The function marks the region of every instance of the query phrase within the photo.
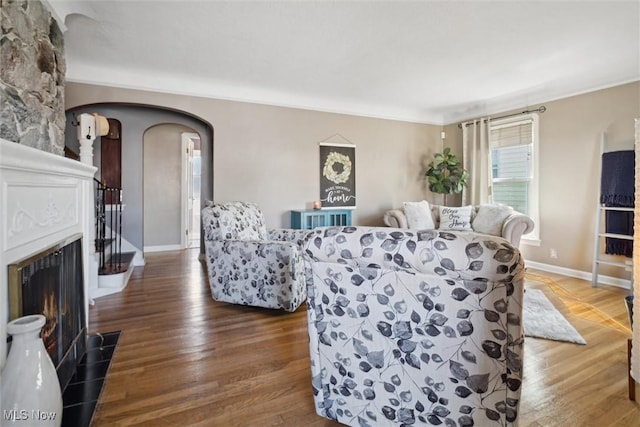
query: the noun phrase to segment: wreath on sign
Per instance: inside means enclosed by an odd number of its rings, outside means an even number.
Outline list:
[[[336,184],[344,183],[348,181],[351,172],[352,164],[348,156],[335,152],[330,152],[325,161],[323,169],[323,176]],[[338,172],[334,166],[342,166],[342,172]]]

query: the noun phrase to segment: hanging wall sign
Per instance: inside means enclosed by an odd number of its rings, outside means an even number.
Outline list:
[[[356,208],[355,165],[355,145],[325,143],[321,143],[319,148],[320,154],[320,199],[322,203],[322,208]]]

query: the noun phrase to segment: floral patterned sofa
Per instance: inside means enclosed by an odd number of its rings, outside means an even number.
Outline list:
[[[241,202],[230,202],[219,204],[211,204],[202,210],[202,221],[204,232],[205,251],[209,282],[213,299],[230,303],[294,311],[306,300],[306,290],[303,262],[301,255],[301,245],[309,230],[266,230],[263,214],[256,204]]]
[[[470,232],[417,231],[376,227],[335,227],[314,230],[307,240],[304,255],[308,293],[307,299],[312,383],[316,410],[319,415],[352,426],[402,426],[417,425],[476,426],[517,426],[522,376],[523,330],[521,320],[523,292],[524,266],[519,251],[503,238]]]

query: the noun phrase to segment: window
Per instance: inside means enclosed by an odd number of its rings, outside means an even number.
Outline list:
[[[538,198],[538,118],[536,113],[512,118],[490,122],[489,129],[489,144],[490,148],[492,201],[510,206],[516,210],[532,217],[536,225],[533,232],[523,236],[523,239],[539,243]]]

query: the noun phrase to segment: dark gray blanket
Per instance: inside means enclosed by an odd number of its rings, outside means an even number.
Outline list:
[[[635,152],[630,150],[603,153],[602,158],[601,186],[600,203],[607,207],[634,207],[635,193]],[[633,235],[634,217],[632,212],[607,211],[605,217],[606,233]],[[606,238],[605,254],[623,255],[628,257],[632,257],[633,245],[632,240],[626,240]]]

